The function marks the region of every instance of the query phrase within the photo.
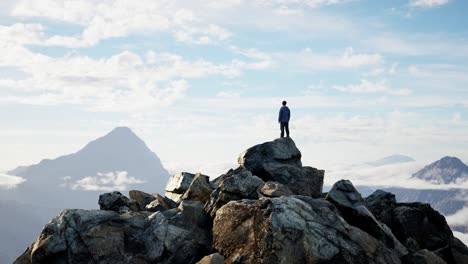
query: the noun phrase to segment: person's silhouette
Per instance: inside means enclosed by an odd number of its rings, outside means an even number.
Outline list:
[[[280,124],[281,134],[281,138],[285,137],[284,136],[284,130],[286,130],[286,136],[289,137],[289,128],[290,112],[289,108],[286,106],[287,102],[285,101],[282,102],[282,106],[280,109],[279,114],[278,121]]]

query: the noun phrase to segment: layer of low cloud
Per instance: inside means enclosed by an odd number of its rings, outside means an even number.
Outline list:
[[[468,226],[468,207],[464,207],[464,208],[458,211],[454,214],[446,217],[447,223],[452,226]]]
[[[0,173],[0,189],[4,188],[6,189],[10,189],[15,188],[20,184],[26,181],[24,178]]]
[[[466,233],[462,233],[457,231],[453,231],[454,236],[461,240],[465,245],[468,245],[468,234]]]
[[[130,177],[126,171],[114,171],[116,172],[98,173],[96,174],[98,175],[85,177],[75,182],[70,182],[71,178],[65,176],[63,187],[70,187],[74,190],[93,191],[124,191],[129,189],[132,184],[139,184],[145,182],[134,177]]]

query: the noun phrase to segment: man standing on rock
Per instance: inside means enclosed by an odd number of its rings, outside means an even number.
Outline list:
[[[280,109],[279,114],[278,121],[280,124],[281,134],[281,138],[285,137],[284,136],[284,130],[286,130],[286,136],[289,137],[289,128],[290,112],[289,108],[286,106],[287,102],[285,101],[282,102],[282,106]]]

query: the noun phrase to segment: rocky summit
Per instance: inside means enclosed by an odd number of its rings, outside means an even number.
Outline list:
[[[119,192],[104,193],[99,198],[100,210],[64,210],[44,227],[39,237],[14,263],[19,264],[42,263],[210,263],[214,264],[229,263],[398,263],[468,263],[468,247],[454,237],[444,217],[427,204],[419,203],[397,203],[394,194],[379,190],[368,197],[362,197],[349,180],[338,181],[327,194],[322,193],[324,170],[302,166],[301,155],[293,140],[285,138],[253,146],[238,157],[239,167],[231,170],[213,180],[204,174],[183,172],[172,176],[167,184],[165,196],[132,190],[127,197]]]

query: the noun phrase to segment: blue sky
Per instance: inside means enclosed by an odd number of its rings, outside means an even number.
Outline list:
[[[425,164],[450,154],[468,162],[468,64],[467,2],[460,0],[413,0],[391,1],[340,0],[174,1],[95,1],[21,0],[0,2],[0,145],[0,168],[5,170],[76,151],[86,143],[118,126],[130,126],[159,155],[165,165],[174,170],[205,170],[217,172],[234,163],[238,154],[251,145],[276,138],[280,133],[276,118],[281,101],[287,100],[292,112],[291,134],[303,153],[305,164],[322,168],[341,163],[358,163],[397,153],[406,154]]]

